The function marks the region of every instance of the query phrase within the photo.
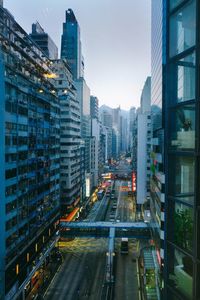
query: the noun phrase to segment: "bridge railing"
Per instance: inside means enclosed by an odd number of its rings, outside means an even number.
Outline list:
[[[117,238],[124,237],[131,237],[139,239],[149,239],[151,238],[151,234],[150,229],[146,223],[138,223],[140,222],[134,223],[124,223],[100,222],[92,222],[88,223],[82,222],[72,222],[65,224],[61,224],[61,229],[60,231],[61,237],[94,237],[98,238],[103,237],[108,237],[110,228],[115,228],[115,237],[119,237]]]

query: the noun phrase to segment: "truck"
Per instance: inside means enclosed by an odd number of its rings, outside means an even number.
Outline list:
[[[128,238],[124,237],[121,239],[121,246],[120,250],[121,254],[128,254],[128,247],[129,249],[128,244]]]

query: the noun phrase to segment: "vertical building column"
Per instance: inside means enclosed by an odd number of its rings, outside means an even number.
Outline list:
[[[4,66],[2,54],[0,49],[0,146],[1,144],[0,151],[0,162],[1,166],[0,179],[0,227],[1,231],[0,238],[0,299],[4,299],[5,289],[5,233],[5,221],[6,217],[5,212],[6,211],[5,206],[5,162],[4,164],[5,158],[5,121],[4,117],[5,113],[4,114],[5,108],[5,95],[4,74]]]

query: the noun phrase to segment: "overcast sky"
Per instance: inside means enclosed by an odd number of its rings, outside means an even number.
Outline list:
[[[151,15],[150,8],[150,0],[4,0],[4,6],[10,11],[21,26],[30,34],[31,28],[31,24],[37,20],[58,46],[60,52],[60,44],[62,29],[62,24],[65,19],[65,10],[72,8],[80,25],[82,45],[85,62],[85,78],[92,94],[98,97],[100,101],[100,105],[106,104],[112,107],[122,106],[121,108],[128,109],[132,106],[139,106],[141,92],[146,78],[150,73],[150,52],[151,48],[150,39],[150,19]]]

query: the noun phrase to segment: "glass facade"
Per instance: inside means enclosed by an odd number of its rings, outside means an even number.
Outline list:
[[[189,1],[188,4],[187,4],[182,7],[174,14],[170,17],[170,44],[169,48],[170,52],[170,57],[172,57],[190,48],[195,45],[196,29],[196,25],[195,16],[196,12],[195,7],[195,1]]]
[[[158,0],[156,1],[152,1],[152,43],[152,47],[151,51],[152,55],[151,68],[151,107],[152,115],[153,129],[154,131],[162,127],[162,67],[163,63],[162,34],[162,24],[163,20],[162,11],[162,0]]]
[[[156,0],[158,1],[151,0],[151,7],[152,14],[151,23],[151,63],[151,110],[152,132],[153,140],[152,138],[151,161],[150,200],[150,209],[152,218],[150,224],[152,228],[153,236],[153,242],[154,246],[152,248],[156,258],[155,262],[157,286],[158,284],[157,295],[158,299],[162,297],[163,289],[162,276],[164,260],[164,222],[165,200],[164,157],[164,143],[163,120],[163,71],[165,62],[164,59],[164,53],[165,35],[163,29],[165,26],[165,16],[163,13],[163,6],[164,4],[162,0]]]
[[[195,149],[195,105],[193,104],[190,104],[186,105],[182,105],[171,109],[170,112],[171,121],[170,126],[170,148],[173,149],[190,150]]]
[[[180,103],[190,100],[194,99],[195,97],[195,60],[196,60],[195,53],[193,50],[189,55],[187,55],[182,58],[176,60],[175,63],[173,60],[169,67],[170,72],[169,89],[170,91],[169,100],[171,104]]]
[[[170,0],[170,8],[171,10],[175,8],[185,0]]]
[[[61,43],[61,58],[66,58],[71,71],[73,75],[73,79],[78,79],[81,75],[82,77],[82,60],[81,47],[80,34],[80,30],[79,25],[73,12],[70,8],[66,12],[66,21],[63,25],[63,31]]]
[[[198,273],[199,259],[199,234],[198,213],[199,201],[197,168],[199,164],[198,147],[199,124],[197,123],[199,118],[198,104],[197,73],[197,50],[196,39],[198,27],[197,25],[197,4],[195,0],[185,1],[180,0],[174,1],[165,1],[170,4],[167,14],[168,21],[167,34],[167,39],[169,43],[166,50],[167,55],[165,103],[165,126],[166,132],[165,136],[167,148],[166,149],[166,191],[167,207],[166,218],[167,222],[166,239],[166,290],[165,299],[181,299],[188,300],[199,299]]]
[[[172,246],[169,246],[168,249],[167,254],[170,259],[168,263],[168,283],[172,289],[174,288],[181,299],[189,299],[193,300],[193,265],[192,258],[183,252],[179,250]],[[170,294],[170,290],[169,289],[168,294]]]

